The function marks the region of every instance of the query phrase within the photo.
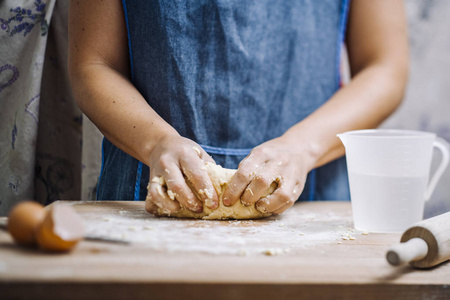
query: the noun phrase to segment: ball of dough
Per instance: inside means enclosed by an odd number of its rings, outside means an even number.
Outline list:
[[[199,213],[193,212],[183,206],[177,213],[168,214],[159,209],[158,210],[157,215],[162,216],[166,216],[182,218],[212,219],[255,219],[267,217],[272,215],[272,213],[264,213],[257,210],[254,204],[250,206],[244,206],[239,200],[232,206],[224,206],[222,201],[223,193],[232,176],[235,174],[236,170],[223,168],[221,166],[211,163],[205,163],[206,169],[211,179],[213,185],[219,197],[219,207],[215,209],[211,209],[206,206],[203,207],[203,212]],[[273,183],[266,195],[271,194],[276,188],[277,184]],[[189,181],[187,181],[188,184],[195,193],[195,191]],[[167,194],[171,194],[171,190],[167,190]],[[164,179],[160,180],[164,185]]]

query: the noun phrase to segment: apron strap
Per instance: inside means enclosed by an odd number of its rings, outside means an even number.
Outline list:
[[[239,156],[246,156],[251,152],[252,148],[224,148],[216,147],[205,145],[200,144],[200,145],[207,153],[214,154],[224,155]]]

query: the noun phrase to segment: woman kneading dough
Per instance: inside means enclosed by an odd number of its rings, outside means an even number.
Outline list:
[[[349,193],[343,147],[335,134],[351,130],[376,127],[394,111],[402,99],[407,78],[408,60],[406,25],[402,0],[385,1],[347,0],[323,1],[178,1],[176,5],[171,1],[121,0],[107,1],[71,1],[69,19],[69,72],[74,95],[81,109],[96,125],[104,135],[102,169],[98,187],[98,200],[146,200],[146,211],[158,215],[203,218],[256,218],[284,212],[298,200],[349,200]],[[341,83],[339,71],[341,51],[344,41],[347,49],[352,80],[344,87]]]

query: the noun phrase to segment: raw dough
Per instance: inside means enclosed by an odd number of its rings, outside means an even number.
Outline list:
[[[196,213],[183,207],[178,212],[171,214],[164,213],[161,209],[158,209],[157,215],[162,216],[167,216],[183,218],[214,219],[255,219],[267,217],[272,215],[272,213],[264,213],[257,210],[254,204],[250,206],[244,206],[239,200],[232,206],[228,207],[223,205],[222,199],[223,193],[232,176],[235,174],[236,170],[223,168],[221,166],[211,163],[206,163],[205,165],[214,187],[219,197],[219,207],[213,210],[204,205],[203,213]],[[278,185],[274,182],[270,187],[265,196],[272,194]],[[187,182],[193,191],[194,190],[189,182]],[[167,194],[173,194],[169,189]],[[164,178],[160,182],[164,183]]]

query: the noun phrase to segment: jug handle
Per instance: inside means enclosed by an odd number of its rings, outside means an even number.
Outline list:
[[[430,199],[433,192],[439,180],[446,168],[449,162],[449,155],[448,144],[444,139],[437,137],[433,144],[434,147],[438,148],[441,152],[442,156],[440,165],[439,166],[432,177],[428,185],[425,196],[425,201],[428,201]]]

